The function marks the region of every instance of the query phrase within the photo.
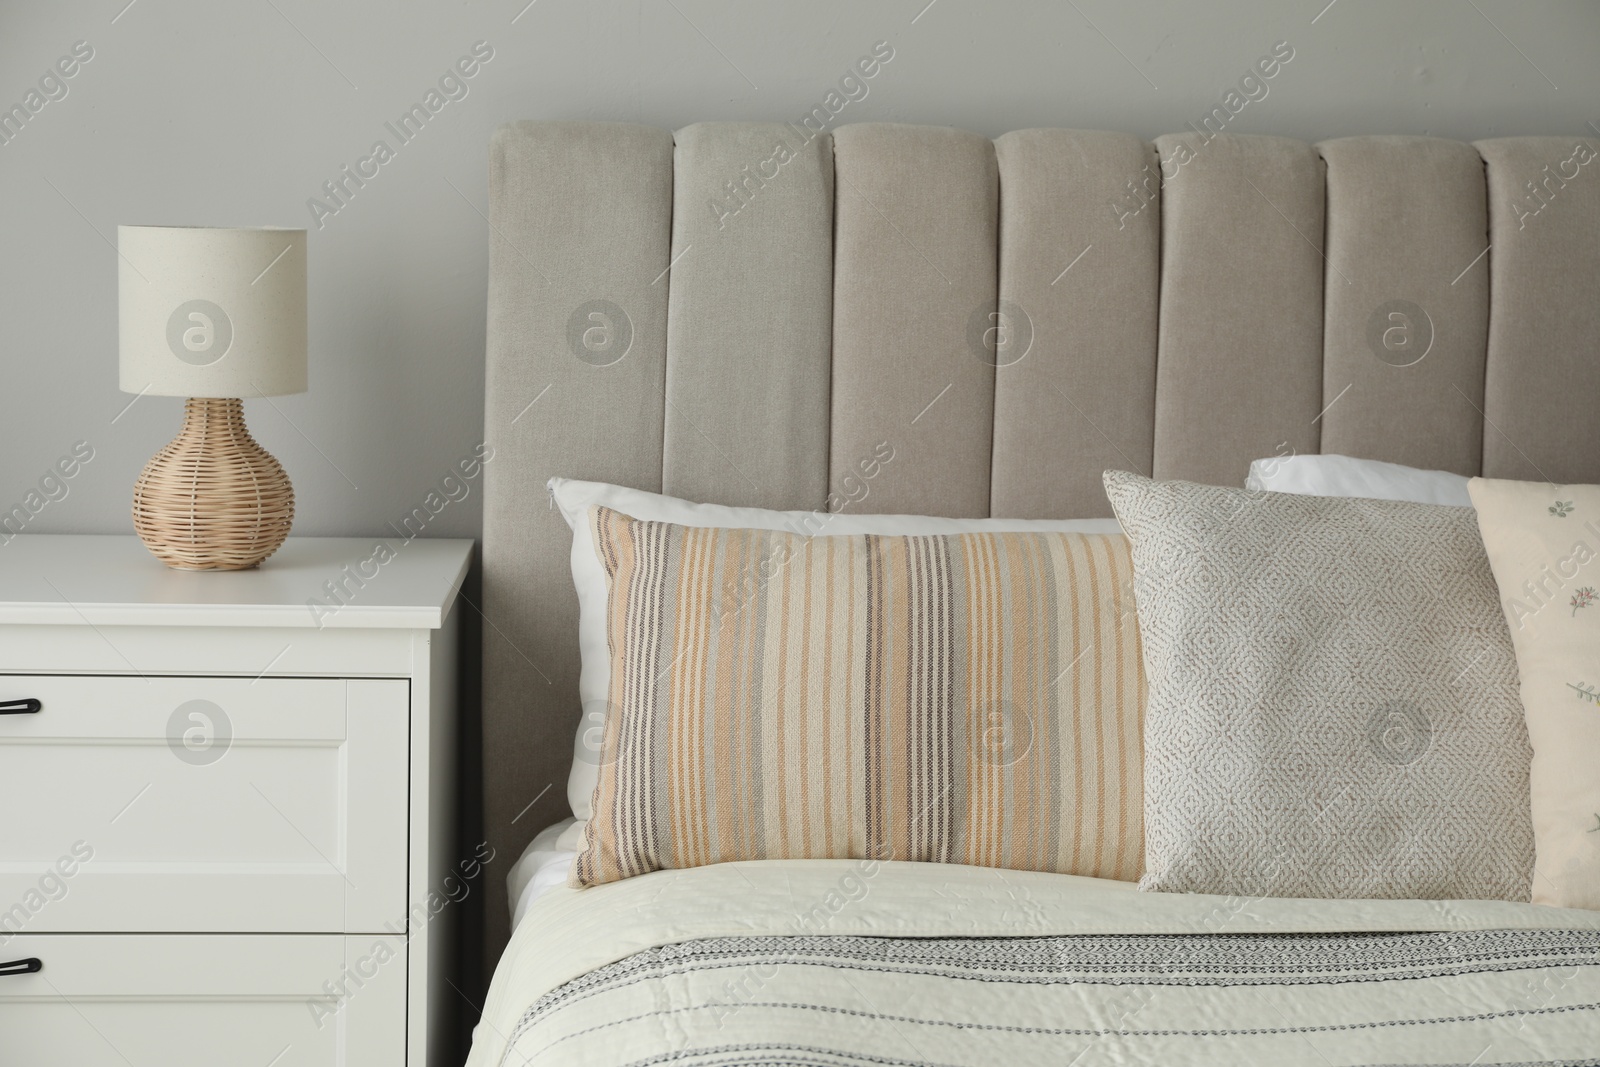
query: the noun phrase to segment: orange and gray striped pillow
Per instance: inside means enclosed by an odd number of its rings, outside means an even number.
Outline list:
[[[739,860],[791,858],[874,858],[969,864],[1133,880],[1143,864],[1141,717],[1145,694],[1128,543],[1121,535],[1050,533],[807,536],[769,531],[700,528],[640,520],[597,506],[590,510],[590,528],[610,581],[608,628],[612,670],[604,762],[572,884],[594,885],[656,870]]]

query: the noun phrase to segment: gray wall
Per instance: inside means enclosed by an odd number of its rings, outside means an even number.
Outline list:
[[[1030,126],[1106,127],[1152,137],[1198,121],[1260,56],[1287,40],[1295,57],[1228,129],[1315,139],[1361,133],[1429,134],[1465,139],[1499,135],[1600,133],[1600,4],[1494,0],[1396,4],[1386,0],[1226,3],[986,0],[779,3],[706,0],[436,2],[264,0],[113,0],[56,4],[0,0],[0,106],[19,102],[57,60],[85,40],[94,53],[0,152],[0,353],[6,386],[0,424],[0,512],[23,500],[58,459],[86,440],[95,456],[29,523],[29,531],[126,532],[131,485],[146,459],[177,431],[181,400],[120,395],[116,387],[116,224],[299,225],[310,228],[311,392],[245,404],[257,438],[284,462],[298,490],[297,533],[375,533],[417,505],[481,437],[486,247],[485,142],[496,124],[516,118],[616,119],[673,127],[704,119],[799,119],[875,41],[891,41],[894,57],[835,121],[883,120],[958,125],[990,135]],[[344,166],[397,139],[386,128],[480,40],[494,57],[336,213],[314,221],[306,203]],[[439,513],[428,534],[477,535],[481,514],[477,488]]]

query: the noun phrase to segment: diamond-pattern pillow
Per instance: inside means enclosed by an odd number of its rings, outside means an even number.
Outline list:
[[[1528,789],[1530,750],[1517,693],[1514,655],[1472,509],[1388,501],[1313,497],[1155,481],[1129,473],[1107,472],[1106,490],[1133,547],[1135,593],[1149,689],[1145,726],[1146,852],[1142,889],[1286,897],[1528,900],[1533,851]]]

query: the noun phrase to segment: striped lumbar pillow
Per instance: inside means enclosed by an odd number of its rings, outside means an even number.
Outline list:
[[[592,885],[660,869],[748,859],[869,858],[959,863],[1131,880],[1139,877],[1143,857],[1141,715],[1145,691],[1133,606],[1129,546],[1121,535],[1045,533],[809,537],[782,532],[692,527],[640,520],[597,506],[589,511],[591,531],[610,580],[611,693],[602,769],[572,884]]]

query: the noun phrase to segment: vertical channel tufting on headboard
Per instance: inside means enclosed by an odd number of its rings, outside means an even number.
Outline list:
[[[657,283],[669,287],[663,492],[705,502],[785,509],[820,508],[826,498],[832,321],[834,173],[831,138],[822,135],[805,144],[783,124],[706,123],[680,130],[676,137],[672,273]]]
[[[1111,515],[1100,475],[1112,467],[1150,474],[1154,417],[1160,258],[1160,163],[1149,146],[1132,135],[1092,131],[1040,129],[1009,133],[996,140],[1001,185],[1000,305],[993,325],[996,369],[991,510],[994,515],[1030,517]]]
[[[1324,364],[1321,451],[1478,475],[1482,451],[1482,401],[1488,313],[1488,264],[1479,260],[1488,238],[1482,161],[1470,144],[1420,137],[1353,137],[1325,142],[1317,146],[1327,165],[1328,233]],[[1371,337],[1391,330],[1391,345],[1378,344],[1386,359],[1376,358]]]
[[[1317,452],[1322,386],[1324,188],[1322,163],[1309,144],[1275,137],[1184,134],[1158,138],[1157,145],[1167,166],[1162,192],[1162,265],[1154,449],[1154,476],[1241,486],[1251,460],[1286,450]]]
[[[835,133],[836,215],[831,471],[836,483],[888,441],[895,458],[872,485],[867,511],[985,517],[989,512],[995,368],[968,341],[971,328],[986,329],[997,302],[998,175],[993,142],[974,134],[941,127],[866,124],[842,127]]]
[[[1477,142],[1476,146],[1486,163],[1490,225],[1490,302],[1483,466],[1485,476],[1567,483],[1600,481],[1600,245],[1600,138],[1520,137]]]
[[[1107,514],[1098,473],[1111,466],[1238,485],[1250,460],[1285,450],[1325,450],[1506,477],[1600,481],[1600,292],[1600,141],[1543,136],[1462,144],[1428,138],[1351,138],[1312,146],[1282,138],[1188,133],[1146,144],[1131,135],[1063,130],[1023,130],[996,141],[946,128],[862,124],[815,136],[777,124],[712,123],[670,132],[618,123],[517,123],[498,130],[491,146],[486,424],[483,731],[486,834],[500,858],[487,878],[487,965],[509,934],[503,876],[535,832],[562,816],[578,708],[576,606],[569,569],[570,534],[544,497],[549,476],[591,478],[729,504],[818,508],[886,440],[895,450],[853,509],[959,515],[1082,516]]]
[[[488,300],[485,441],[494,451],[485,468],[483,611],[485,832],[500,860],[487,876],[486,967],[492,967],[509,932],[503,878],[531,836],[563,813],[578,707],[577,606],[569,568],[570,535],[559,514],[548,507],[545,482],[556,474],[660,488],[667,291],[651,282],[669,264],[673,142],[669,132],[629,124],[517,123],[498,130],[490,146],[490,268]]]

